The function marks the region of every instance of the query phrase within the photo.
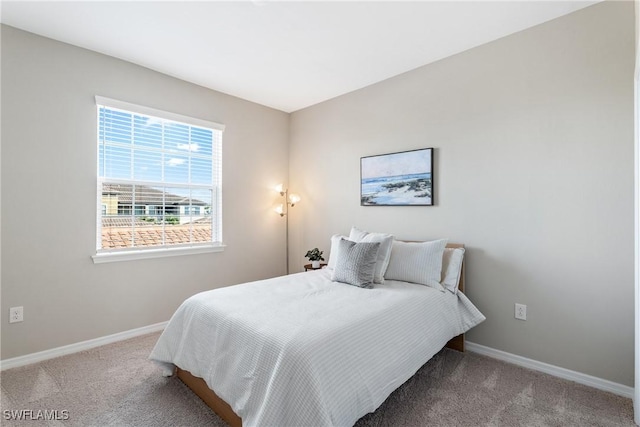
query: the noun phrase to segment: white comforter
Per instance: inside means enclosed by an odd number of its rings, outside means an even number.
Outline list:
[[[409,283],[388,281],[369,290],[330,281],[328,270],[317,270],[203,292],[186,300],[174,314],[151,354],[151,360],[176,365],[203,379],[243,419],[243,426],[351,426],[362,416],[373,411],[398,387],[408,379],[452,338],[466,331],[486,319],[465,296]]]

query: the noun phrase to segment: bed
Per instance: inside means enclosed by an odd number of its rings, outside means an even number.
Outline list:
[[[461,262],[456,292],[392,279],[365,289],[332,280],[333,269],[327,268],[212,290],[194,295],[180,306],[161,335],[149,358],[165,366],[167,375],[174,373],[231,426],[350,426],[365,414],[373,411],[397,388],[446,345],[463,352],[464,332],[483,321],[484,317],[464,294],[464,268]],[[447,248],[463,248],[462,245],[448,244]]]

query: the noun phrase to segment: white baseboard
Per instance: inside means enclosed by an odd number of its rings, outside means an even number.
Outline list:
[[[166,326],[168,321],[134,329],[102,337],[77,343],[43,351],[0,361],[0,370],[4,370],[27,365],[62,356],[91,349],[97,347],[108,344],[163,330]]]
[[[467,350],[516,365],[538,371],[581,384],[609,392],[632,399],[634,398],[634,388],[596,377],[552,365],[495,349],[471,342],[465,341],[465,347]]]

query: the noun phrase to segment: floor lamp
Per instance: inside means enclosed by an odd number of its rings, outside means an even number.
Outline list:
[[[275,188],[283,198],[284,196],[285,203],[282,203],[276,206],[275,210],[281,217],[285,217],[286,225],[286,274],[289,274],[289,222],[288,217],[289,211],[289,207],[293,207],[302,199],[296,194],[289,194],[288,189],[284,189],[282,184],[280,184]]]

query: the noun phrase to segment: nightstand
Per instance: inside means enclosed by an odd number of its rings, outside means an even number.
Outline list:
[[[312,264],[309,263],[309,264],[304,265],[305,271],[305,272],[311,270],[316,270],[321,269],[327,265],[327,263],[321,263],[319,268],[312,268]]]

